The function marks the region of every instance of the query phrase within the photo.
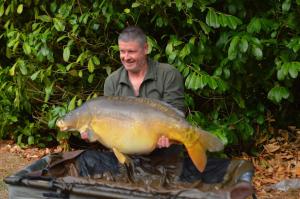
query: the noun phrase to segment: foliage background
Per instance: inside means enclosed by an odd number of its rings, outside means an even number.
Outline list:
[[[151,57],[162,62],[167,62],[177,67],[185,78],[186,96],[186,103],[189,110],[187,119],[195,125],[199,125],[220,137],[227,145],[240,150],[250,150],[258,136],[273,136],[268,129],[271,125],[283,126],[292,125],[299,126],[300,120],[299,108],[300,104],[299,74],[300,70],[299,50],[300,46],[300,20],[300,0],[243,0],[125,0],[65,1],[27,0],[0,0],[0,119],[0,139],[12,137],[22,146],[37,144],[42,147],[52,142],[66,139],[70,136],[55,130],[55,120],[92,97],[101,96],[105,77],[121,65],[118,57],[117,38],[119,32],[128,25],[138,25],[143,28],[148,36]]]

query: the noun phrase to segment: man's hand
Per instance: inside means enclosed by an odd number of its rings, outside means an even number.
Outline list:
[[[81,133],[80,134],[82,139],[88,141],[89,137],[89,136],[88,132],[83,132]]]
[[[158,141],[157,143],[157,147],[160,148],[167,148],[172,144],[169,139],[169,138],[165,136],[161,136]]]

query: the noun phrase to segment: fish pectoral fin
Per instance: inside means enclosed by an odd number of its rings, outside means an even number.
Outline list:
[[[115,155],[120,163],[125,164],[129,164],[130,162],[130,161],[129,157],[122,153],[118,150],[116,148],[112,148]]]
[[[186,147],[188,153],[192,161],[196,167],[200,172],[203,172],[205,168],[207,162],[207,158],[205,149],[203,147],[200,142],[196,142],[196,143],[188,147]]]

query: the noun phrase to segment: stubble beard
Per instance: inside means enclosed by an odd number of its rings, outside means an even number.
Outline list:
[[[126,70],[130,72],[131,73],[137,74],[146,67],[147,61],[145,60],[138,62],[137,61],[130,63],[127,65],[128,64],[124,61],[122,62]]]

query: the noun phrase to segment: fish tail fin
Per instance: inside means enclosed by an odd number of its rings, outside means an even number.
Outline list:
[[[208,132],[200,128],[194,127],[194,129],[197,133],[198,131],[200,141],[203,145],[204,149],[209,151],[212,152],[220,151],[224,149],[224,145],[222,141],[217,137],[211,133]]]
[[[205,168],[207,162],[206,151],[204,147],[202,146],[201,142],[195,142],[193,145],[186,147],[187,151],[189,155],[189,156],[196,167],[200,172],[203,172]]]
[[[194,164],[199,171],[202,172],[205,168],[207,161],[206,150],[210,151],[210,152],[223,150],[224,146],[220,139],[218,138],[214,135],[210,133],[199,128],[193,127],[189,129],[187,134],[186,135],[184,144],[191,159]]]

